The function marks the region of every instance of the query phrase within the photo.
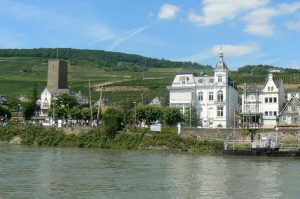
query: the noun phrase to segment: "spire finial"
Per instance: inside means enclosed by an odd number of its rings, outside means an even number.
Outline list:
[[[221,44],[220,49],[219,57],[221,58],[222,57],[223,59],[223,46]]]

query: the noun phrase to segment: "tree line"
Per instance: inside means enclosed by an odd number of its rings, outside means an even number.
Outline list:
[[[118,52],[112,52],[101,50],[74,49],[70,48],[37,48],[35,49],[0,49],[0,57],[38,57],[50,59],[55,58],[65,59],[71,61],[73,65],[75,65],[83,62],[88,63],[92,65],[96,65],[99,67],[103,67],[107,70],[122,71],[126,70],[133,71],[138,71],[145,70],[150,67],[159,68],[185,68],[194,67],[205,69],[211,69],[211,66],[207,65],[202,65],[197,63],[189,62],[169,61],[169,60],[144,57],[140,55],[122,53]]]

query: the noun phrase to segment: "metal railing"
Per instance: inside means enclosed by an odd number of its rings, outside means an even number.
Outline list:
[[[273,149],[286,150],[299,150],[300,148],[300,143],[299,139],[297,140],[250,140],[225,140],[224,143],[224,150],[243,150],[260,149],[269,148]]]

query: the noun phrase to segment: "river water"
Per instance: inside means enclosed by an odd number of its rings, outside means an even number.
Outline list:
[[[271,158],[229,157],[180,153],[172,153],[156,151],[123,151],[65,148],[45,148],[26,146],[16,146],[0,144],[0,198],[130,198],[244,198],[300,198],[300,159],[280,158]]]

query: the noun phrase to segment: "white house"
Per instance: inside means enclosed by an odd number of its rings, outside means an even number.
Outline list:
[[[273,128],[277,125],[278,115],[281,111],[283,107],[285,100],[285,93],[283,84],[283,80],[274,81],[272,72],[269,72],[268,79],[265,86],[261,89],[254,85],[245,86],[244,91],[241,97],[242,99],[242,113],[244,117],[243,121],[243,125],[245,125],[249,127],[253,127],[253,123],[254,124],[260,123],[258,127],[260,126],[264,128]]]
[[[238,122],[234,112],[239,112],[238,93],[236,87],[235,82],[229,79],[228,74],[229,72],[226,64],[224,61],[223,53],[220,53],[218,62],[212,76],[203,75],[201,76],[197,76],[192,73],[182,73],[176,75],[170,88],[170,106],[177,106],[183,114],[187,111],[194,107],[197,113],[199,126],[206,128],[230,128],[237,127]]]
[[[68,89],[58,89],[51,92],[50,92],[48,88],[46,87],[41,94],[41,97],[38,103],[40,106],[40,111],[39,116],[46,116],[48,115],[48,111],[51,107],[53,102],[53,98],[63,94],[70,94],[70,90]]]

